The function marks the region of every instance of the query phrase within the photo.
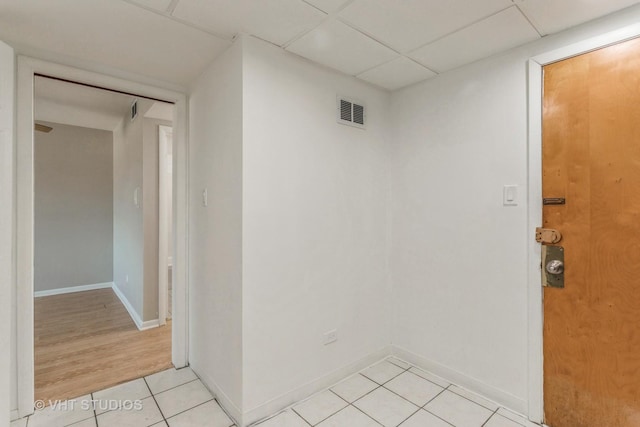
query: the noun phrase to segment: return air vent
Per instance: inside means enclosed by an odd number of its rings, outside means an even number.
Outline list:
[[[343,97],[338,96],[337,101],[338,112],[337,119],[338,123],[361,128],[365,128],[365,107],[359,102]]]
[[[136,118],[138,113],[137,104],[137,100],[136,100],[132,103],[131,108],[131,121],[132,121]]]

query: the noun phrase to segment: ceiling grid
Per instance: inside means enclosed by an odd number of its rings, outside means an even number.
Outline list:
[[[1,0],[0,5],[0,38],[19,48],[39,49],[69,57],[79,58],[186,87],[202,72],[207,65],[228,47],[239,33],[252,35],[308,59],[389,90],[395,90],[542,37],[636,4],[637,0],[584,1],[580,0],[435,0],[185,0],[56,0]]]

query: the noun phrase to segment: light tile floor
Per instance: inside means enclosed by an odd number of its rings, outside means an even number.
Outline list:
[[[54,405],[35,412],[32,416],[11,423],[11,427],[97,427],[168,427],[235,427],[234,423],[225,413],[211,394],[189,367],[178,370],[171,369],[81,397],[68,402],[63,406]]]
[[[539,426],[512,412],[482,397],[470,392],[428,372],[423,371],[401,360],[391,357],[368,368],[346,379],[330,388],[264,421],[256,423],[254,427],[381,427],[535,427]]]
[[[254,427],[398,427],[536,427],[538,426],[486,399],[398,359],[391,357],[366,369],[266,420],[255,423]],[[189,368],[177,370],[172,369],[75,399],[75,405],[57,409],[51,407],[38,411],[29,418],[12,422],[10,427],[90,427],[157,427],[236,427],[203,384]],[[87,409],[93,401],[97,407]],[[131,404],[137,404],[136,410],[131,409]]]

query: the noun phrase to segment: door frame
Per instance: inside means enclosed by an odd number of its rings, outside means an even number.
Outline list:
[[[544,318],[541,267],[541,245],[533,238],[535,228],[542,225],[542,111],[543,89],[542,72],[543,66],[635,38],[640,37],[640,24],[635,24],[532,57],[528,62],[528,226],[529,243],[528,248],[528,395],[528,418],[541,424],[544,418],[543,381],[543,324]]]
[[[174,131],[173,160],[173,175],[174,243],[174,306],[172,336],[172,363],[179,368],[188,364],[188,205],[188,181],[187,96],[183,93],[58,64],[21,55],[17,58],[16,159],[16,278],[17,312],[18,410],[20,418],[34,413],[34,303],[33,299],[34,283],[34,134],[33,126],[34,116],[34,74],[41,74],[160,99],[175,103],[173,122]]]
[[[158,197],[158,204],[159,208],[158,217],[159,228],[158,241],[158,273],[159,291],[158,298],[159,306],[158,311],[159,319],[159,325],[165,325],[168,308],[168,286],[167,265],[169,249],[169,245],[174,245],[174,243],[169,241],[168,236],[171,225],[168,220],[167,209],[169,205],[173,211],[173,205],[168,203],[166,192],[169,183],[166,175],[167,171],[166,153],[167,149],[167,136],[173,134],[172,127],[161,124],[158,128],[158,157],[159,165],[158,169],[159,177],[158,182],[159,186]],[[173,267],[172,269],[172,279],[173,277]]]

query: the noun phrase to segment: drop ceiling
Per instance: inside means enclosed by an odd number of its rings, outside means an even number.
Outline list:
[[[27,54],[44,52],[66,58],[81,60],[186,87],[199,75],[210,62],[230,45],[237,34],[244,33],[263,39],[288,51],[386,89],[394,90],[466,64],[635,4],[636,0],[305,0],[0,0],[0,38]]]

